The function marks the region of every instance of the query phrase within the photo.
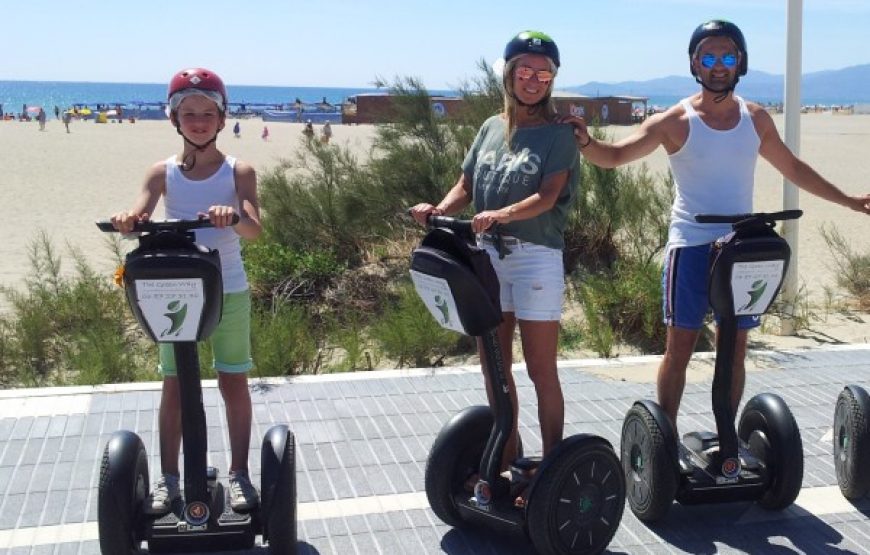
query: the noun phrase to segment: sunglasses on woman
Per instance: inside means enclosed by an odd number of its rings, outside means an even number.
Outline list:
[[[547,70],[536,70],[533,68],[526,66],[518,66],[515,71],[517,77],[522,80],[529,80],[534,76],[536,76],[538,81],[543,84],[546,84],[553,80],[554,76],[554,72]]]
[[[734,67],[737,62],[737,55],[730,53],[721,56],[717,56],[713,54],[703,54],[700,59],[702,66],[708,69],[712,69],[718,60],[724,67],[729,69]]]

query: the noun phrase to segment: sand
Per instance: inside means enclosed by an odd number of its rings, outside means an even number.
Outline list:
[[[103,236],[92,223],[130,205],[140,189],[143,176],[150,165],[179,150],[180,139],[167,121],[112,124],[73,122],[68,135],[59,121],[51,120],[43,133],[36,123],[0,122],[0,151],[3,157],[0,200],[8,212],[0,221],[3,240],[0,285],[22,288],[29,270],[28,246],[43,229],[63,254],[66,243],[82,250],[95,268],[111,273],[111,257]],[[847,318],[825,309],[825,286],[837,290],[834,259],[818,231],[821,225],[835,225],[856,252],[870,253],[870,218],[802,193],[799,204],[806,212],[800,223],[797,265],[800,281],[817,307],[818,318],[812,329],[794,337],[780,337],[773,333],[753,334],[755,344],[768,348],[794,348],[825,343],[870,343],[870,316],[859,314]],[[870,191],[866,177],[870,147],[870,116],[851,115],[807,114],[802,117],[801,158],[848,193],[856,194]],[[269,140],[261,140],[262,120],[241,120],[242,138],[232,136],[232,119],[218,141],[223,150],[252,164],[262,174],[284,158],[290,158],[300,146],[302,123],[268,123]],[[756,175],[756,210],[779,210],[782,205],[782,179],[770,165],[760,159]],[[363,158],[375,133],[373,126],[334,126],[333,143],[349,144]],[[667,158],[661,148],[644,161],[653,172],[666,172]],[[631,132],[633,127],[609,127],[608,132],[619,138]],[[782,131],[782,115],[774,117]],[[73,265],[68,256],[64,257],[67,269]]]

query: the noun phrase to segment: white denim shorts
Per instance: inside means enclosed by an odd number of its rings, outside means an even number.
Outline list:
[[[531,321],[560,321],[562,313],[565,287],[564,271],[562,251],[509,237],[503,235],[503,243],[510,253],[501,259],[492,241],[478,236],[478,245],[487,251],[500,283],[500,296],[502,312],[514,312],[517,319]]]

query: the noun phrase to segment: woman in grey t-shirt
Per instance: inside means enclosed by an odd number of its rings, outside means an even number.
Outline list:
[[[498,329],[503,358],[510,369],[514,331],[519,324],[524,358],[537,395],[544,456],[563,438],[564,402],[556,366],[558,333],[564,295],[563,234],[568,214],[580,176],[579,157],[570,126],[556,123],[557,116],[551,97],[554,77],[561,62],[555,42],[543,32],[525,31],[513,38],[505,48],[503,77],[505,104],[503,112],[488,119],[481,128],[462,166],[462,172],[456,184],[436,206],[426,203],[415,205],[410,213],[423,225],[429,215],[447,215],[457,213],[473,202],[475,211],[472,224],[480,245],[488,251],[499,279],[503,320]],[[504,470],[517,455],[517,396],[512,374],[507,371],[515,412],[514,430],[505,450]],[[487,383],[487,391],[492,405],[491,384]]]

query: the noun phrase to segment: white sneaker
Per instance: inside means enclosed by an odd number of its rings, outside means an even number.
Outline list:
[[[231,508],[236,511],[247,511],[257,506],[259,502],[258,494],[250,480],[247,471],[230,471],[229,476],[230,500]]]
[[[179,483],[180,477],[170,474],[162,474],[155,485],[153,491],[145,500],[143,509],[146,514],[157,515],[165,514],[169,512],[173,502],[181,497]]]

